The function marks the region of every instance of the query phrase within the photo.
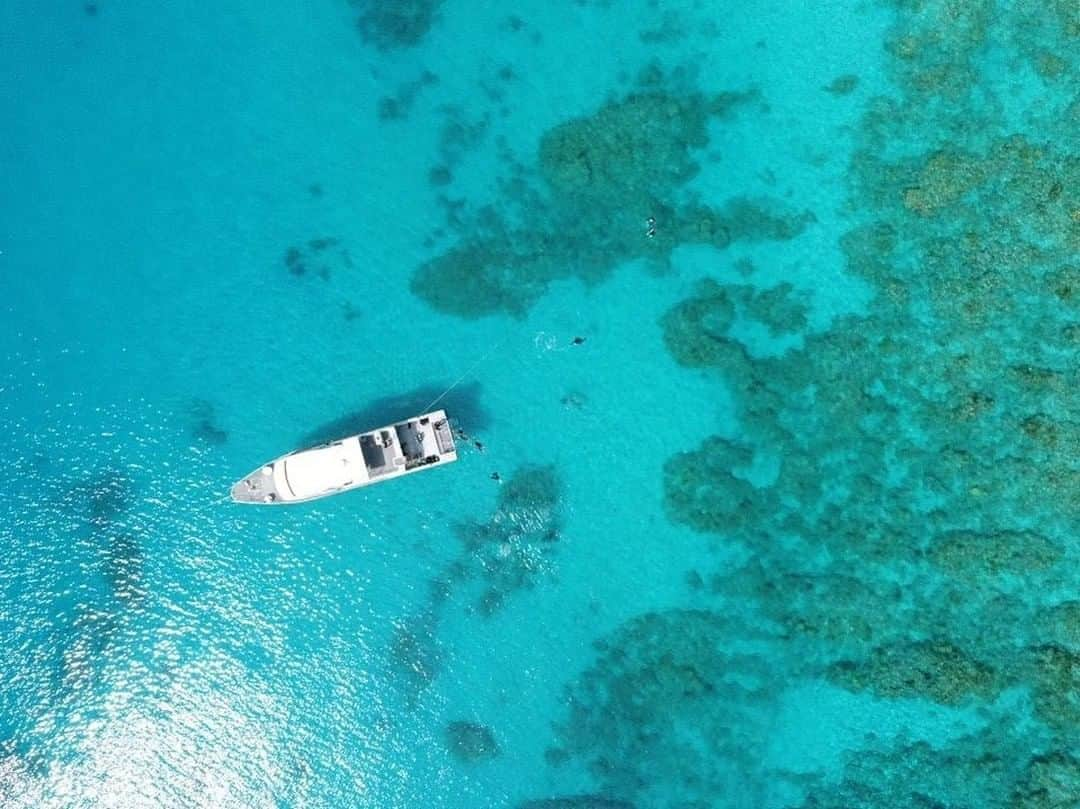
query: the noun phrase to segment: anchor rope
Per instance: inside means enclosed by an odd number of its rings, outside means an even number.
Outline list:
[[[423,408],[422,413],[429,412],[431,408],[441,400],[462,382],[466,379],[492,354],[506,342],[505,338],[492,347],[478,359],[460,376],[445,390],[431,402]]]

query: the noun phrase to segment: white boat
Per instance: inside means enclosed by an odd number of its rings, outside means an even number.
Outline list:
[[[444,410],[439,410],[367,432],[290,453],[263,465],[231,487],[231,497],[234,502],[252,504],[284,504],[310,501],[455,461],[457,456],[452,429]]]

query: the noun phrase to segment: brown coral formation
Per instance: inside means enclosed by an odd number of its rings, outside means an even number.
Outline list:
[[[829,668],[828,675],[834,682],[854,690],[870,690],[879,696],[890,698],[907,698],[926,697],[944,705],[958,705],[972,698],[992,699],[1001,691],[1001,679],[991,667],[971,657],[953,643],[946,641],[921,641],[879,647],[874,650],[867,660],[858,662],[842,661]]]
[[[413,47],[420,43],[434,23],[443,0],[396,0],[392,3],[381,0],[352,0],[362,9],[357,21],[357,29],[365,41],[383,51]]]
[[[1046,724],[1075,737],[1075,729],[1080,726],[1080,653],[1052,644],[1047,644],[1032,649],[1033,662],[1031,673],[1035,712]]]
[[[421,265],[413,276],[411,290],[438,310],[470,319],[498,313],[522,317],[557,279],[577,278],[591,285],[603,280],[621,263],[638,258],[666,267],[672,250],[681,244],[704,243],[723,248],[735,241],[790,240],[815,220],[810,212],[791,212],[771,200],[734,198],[718,209],[681,198],[680,190],[700,171],[694,152],[707,144],[709,120],[725,118],[756,100],[756,92],[708,94],[669,84],[664,76],[652,70],[642,77],[639,91],[606,104],[590,115],[561,123],[542,136],[537,155],[539,186],[519,177],[507,186],[507,199],[470,219],[455,211],[453,223],[462,237],[457,245]]]
[[[1067,354],[1075,309],[1073,257],[1080,246],[1080,230],[1072,214],[1080,205],[1080,158],[1062,137],[1039,142],[1024,134],[985,134],[959,126],[938,102],[968,103],[967,90],[976,79],[976,50],[993,22],[992,4],[978,3],[949,13],[933,2],[918,18],[902,15],[890,44],[904,97],[871,104],[853,164],[852,194],[865,219],[842,241],[848,267],[880,292],[867,313],[835,320],[828,332],[806,336],[804,347],[778,357],[755,356],[731,328],[742,312],[737,287],[707,280],[662,319],[666,344],[677,361],[689,367],[713,368],[739,399],[740,441],[714,437],[671,458],[665,468],[665,502],[674,520],[745,543],[758,557],[750,578],[809,585],[822,596],[813,604],[790,587],[756,588],[761,606],[803,644],[817,638],[816,651],[834,681],[885,696],[924,697],[945,704],[997,697],[1003,680],[984,662],[1002,655],[1008,672],[1019,669],[1029,620],[1042,605],[1002,593],[1058,581],[1071,559],[1070,528],[1080,520],[1080,437],[1073,414],[1080,411],[1080,379]],[[791,557],[772,552],[777,536],[788,536],[804,559],[822,547],[842,570],[791,570]],[[890,608],[872,581],[884,572],[905,586]],[[750,480],[745,471],[753,459],[775,459],[775,481]],[[1060,672],[1060,654],[1044,652],[1042,673],[1053,680]],[[736,575],[719,582],[721,594],[747,591]],[[827,584],[846,577],[867,583],[840,591]],[[781,310],[765,317],[777,325],[786,319]],[[935,135],[920,142],[922,121]],[[856,641],[863,644],[863,657],[850,657]]]
[[[744,546],[754,561],[737,571],[710,577],[710,591],[725,599],[750,599],[782,629],[789,651],[841,687],[887,699],[925,699],[943,706],[994,705],[1017,689],[1031,692],[1031,723],[1001,725],[947,753],[924,747],[917,756],[958,771],[982,749],[996,751],[997,770],[972,788],[995,784],[967,803],[956,784],[934,783],[912,770],[903,786],[891,787],[881,768],[849,768],[843,789],[815,791],[805,806],[910,806],[918,794],[925,805],[1059,805],[1071,770],[1057,753],[1030,761],[1030,750],[1055,749],[1080,730],[1076,614],[1071,601],[1058,604],[1077,560],[1075,526],[1080,523],[1080,379],[1075,361],[1078,292],[1075,257],[1080,247],[1080,157],[1073,137],[1077,103],[1048,102],[1038,127],[1010,131],[998,109],[985,103],[980,50],[991,37],[1005,37],[1021,55],[1055,65],[1048,73],[1077,75],[1077,50],[1065,48],[1071,15],[982,1],[964,5],[928,0],[914,14],[903,4],[887,45],[901,97],[870,101],[851,167],[851,203],[860,218],[841,241],[848,268],[878,292],[867,311],[843,317],[781,356],[764,356],[740,339],[734,326],[749,310],[738,286],[707,280],[662,319],[666,345],[680,365],[713,370],[738,400],[739,439],[715,436],[675,454],[665,465],[665,502],[673,520]],[[780,307],[761,306],[755,316],[776,328],[791,317]],[[1024,31],[1039,31],[1053,60],[1038,55]],[[749,472],[763,466],[776,470],[771,480]],[[1027,788],[1034,774],[1050,786]],[[880,763],[902,760],[884,752]]]
[[[949,573],[960,577],[979,580],[1005,573],[1023,574],[1044,571],[1056,564],[1064,555],[1060,545],[1034,532],[1014,531],[978,531],[960,530],[947,532],[935,540],[928,552],[933,563]]]
[[[1080,759],[1068,752],[1056,752],[1036,757],[1031,761],[1023,779],[1014,792],[1010,804],[1010,809],[1074,809],[1080,805]]]
[[[1010,732],[1008,720],[1002,719],[942,747],[923,742],[905,743],[880,748],[876,746],[848,754],[842,780],[837,783],[824,780],[812,786],[799,809],[902,809],[940,807],[979,807],[983,809],[1009,809],[1076,805],[1038,802],[1047,798],[1058,800],[1068,791],[1057,789],[1058,783],[1068,784],[1068,756],[1057,753],[1031,758],[1031,751]],[[1058,767],[1061,760],[1067,769],[1063,773]]]
[[[739,551],[748,564],[688,578],[695,603],[751,604],[779,630],[779,665],[876,698],[923,700],[944,708],[976,708],[984,728],[948,744],[882,740],[850,755],[841,783],[813,785],[804,807],[1080,806],[1071,747],[1080,730],[1077,614],[1070,574],[1079,560],[1075,528],[1080,522],[1080,394],[1077,256],[1080,251],[1080,154],[1074,134],[1080,115],[1076,92],[1044,93],[1038,106],[1019,104],[988,71],[987,53],[999,47],[1030,68],[1032,81],[1059,88],[1080,78],[1075,4],[1006,4],[991,0],[897,0],[885,50],[897,94],[868,101],[850,165],[850,227],[840,240],[846,267],[877,293],[865,310],[837,317],[823,332],[804,334],[810,323],[789,289],[755,293],[718,279],[704,281],[661,319],[666,347],[681,366],[712,371],[736,399],[738,430],[680,450],[665,463],[664,501],[671,518]],[[627,623],[573,689],[570,717],[560,729],[559,756],[582,760],[615,796],[652,805],[662,783],[707,805],[723,805],[728,796],[681,744],[714,730],[717,652],[691,656],[689,634],[718,649],[725,644],[710,618],[668,615]],[[549,182],[585,199],[601,200],[609,180],[604,141],[593,150],[567,137],[566,160]],[[678,239],[722,246],[735,234],[728,214],[682,208]],[[746,318],[765,323],[772,335],[802,331],[804,341],[779,355],[750,344],[737,326]],[[675,154],[667,175],[639,166],[636,183],[658,186],[688,168]],[[759,223],[757,230],[782,239],[786,231]],[[740,742],[711,748],[730,757]],[[701,771],[693,776],[676,762],[684,758]],[[616,120],[625,110],[611,109],[597,120]],[[675,108],[668,123],[689,120]]]
[[[600,657],[568,690],[569,718],[556,727],[558,750],[548,757],[555,761],[574,756],[585,761],[606,795],[644,807],[706,806],[738,779],[747,801],[759,800],[766,785],[742,779],[738,774],[752,769],[763,754],[768,738],[769,706],[783,673],[770,666],[765,656],[730,644],[733,628],[745,638],[765,639],[718,613],[702,610],[674,610],[635,617],[599,643]]]
[[[467,763],[473,763],[498,756],[501,751],[492,731],[486,726],[478,723],[462,720],[455,720],[447,724],[445,731],[445,743],[449,752],[458,760]]]

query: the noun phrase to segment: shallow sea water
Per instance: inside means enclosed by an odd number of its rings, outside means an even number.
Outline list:
[[[0,449],[6,459],[0,529],[0,803],[6,807],[484,807],[538,809],[1080,806],[1080,533],[1080,196],[1080,20],[1075,3],[848,0],[819,3],[416,2],[232,0],[197,9],[108,0],[49,4],[10,0],[0,8],[0,308]],[[451,468],[288,510],[241,508],[225,502],[230,482],[267,457],[415,413],[438,401],[477,440]]]

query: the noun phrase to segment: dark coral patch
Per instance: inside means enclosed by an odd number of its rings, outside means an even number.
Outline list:
[[[1063,557],[1063,550],[1058,544],[1034,532],[1018,531],[951,531],[936,539],[930,549],[930,559],[938,566],[956,576],[977,580],[1006,573],[1019,574],[1031,574],[1050,569]]]
[[[608,798],[600,795],[579,795],[566,797],[542,799],[526,801],[517,805],[516,809],[635,809],[634,805],[626,801]]]
[[[891,698],[924,698],[946,705],[958,705],[973,698],[993,700],[1004,686],[1002,679],[992,667],[975,659],[949,641],[921,641],[876,647],[866,661],[845,661],[829,667],[828,676],[833,682],[853,690],[869,690],[879,696]]]
[[[850,94],[857,88],[859,81],[858,76],[851,74],[844,74],[834,79],[831,83],[824,88],[826,91],[834,95],[841,96]]]
[[[681,522],[685,522],[698,530],[724,534],[734,533],[752,526],[757,519],[759,503],[763,496],[745,477],[745,471],[753,461],[753,451],[747,447],[716,436],[706,440],[698,450],[680,453],[668,459],[664,466],[665,489],[665,504],[671,517]]]
[[[191,416],[194,422],[192,433],[197,440],[215,445],[225,444],[228,439],[228,433],[217,425],[214,405],[209,401],[201,399],[195,399],[191,406]]]
[[[769,706],[784,675],[764,658],[747,651],[747,644],[765,640],[762,634],[720,614],[704,610],[671,610],[641,615],[625,623],[617,631],[597,643],[600,653],[596,662],[567,688],[567,720],[555,724],[556,746],[549,752],[549,760],[577,759],[587,766],[608,799],[659,807],[724,805],[732,778],[737,780],[748,805],[763,805],[765,781],[755,778],[768,737]]]
[[[726,288],[711,279],[705,279],[697,284],[694,295],[673,307],[661,320],[666,348],[680,364],[690,367],[723,367],[726,358],[734,352],[740,351],[729,338],[728,334],[735,317],[734,303]]]
[[[1030,761],[1022,779],[1011,795],[1010,809],[1069,809],[1080,805],[1080,760],[1074,752],[1056,751],[1037,756]]]
[[[481,616],[489,616],[500,609],[508,598],[519,590],[533,588],[540,578],[550,572],[551,560],[560,536],[560,525],[557,512],[560,493],[559,479],[553,466],[530,466],[519,469],[500,489],[496,510],[486,522],[461,523],[454,528],[462,542],[464,553],[459,562],[458,571],[464,578],[475,579],[481,587],[474,607]]]
[[[758,98],[754,92],[707,95],[682,89],[665,90],[663,73],[643,78],[645,89],[604,105],[591,116],[573,119],[550,129],[541,139],[537,157],[541,186],[536,188],[523,172],[505,184],[506,204],[463,215],[462,204],[447,205],[449,218],[463,236],[457,245],[420,266],[411,280],[411,291],[439,310],[470,319],[502,313],[521,318],[557,279],[577,278],[589,285],[602,281],[622,262],[639,258],[665,268],[676,245],[705,242],[723,248],[736,241],[792,239],[815,220],[809,212],[793,213],[769,200],[733,199],[719,209],[681,200],[679,190],[700,171],[693,152],[708,143],[708,121],[724,118]],[[482,134],[481,123],[460,123],[454,130],[470,140]],[[445,163],[452,165],[459,150],[456,136],[441,147]]]
[[[420,94],[423,89],[438,83],[438,76],[430,71],[425,70],[415,79],[401,84],[396,90],[392,96],[383,97],[378,101],[376,111],[380,120],[386,121],[401,120],[407,118]]]
[[[1075,729],[1080,727],[1080,653],[1055,644],[1044,644],[1030,650],[1032,661],[1029,674],[1034,684],[1034,703],[1036,715],[1051,728],[1067,733],[1075,733]]]
[[[357,27],[364,41],[382,50],[390,50],[414,47],[421,42],[435,22],[442,0],[396,0],[390,3],[383,0],[353,0],[360,3],[363,10],[357,20]]]
[[[800,809],[878,809],[883,806],[910,809],[941,809],[945,807],[983,807],[987,809],[1063,809],[1071,803],[1039,802],[1052,796],[1055,801],[1064,793],[1043,788],[1061,782],[1068,783],[1068,765],[1062,770],[1057,769],[1059,754],[1030,758],[1032,750],[1010,732],[1010,722],[998,718],[983,729],[940,745],[923,742],[887,744],[876,743],[846,754],[842,780],[821,779],[811,787],[806,800],[798,805]],[[1043,770],[1042,761],[1054,762]]]
[[[436,637],[437,617],[427,612],[396,622],[389,652],[390,663],[409,700],[414,701],[434,680],[441,669],[443,656]]]
[[[449,185],[453,178],[452,173],[448,167],[444,165],[440,165],[432,167],[429,172],[428,179],[430,184],[435,187],[440,187]]]
[[[461,720],[449,722],[445,730],[445,744],[450,753],[461,762],[472,763],[498,756],[501,751],[493,733],[487,726],[478,723]]]
[[[103,559],[103,572],[117,598],[130,605],[141,601],[147,593],[144,577],[144,554],[141,543],[136,537],[126,533],[120,533],[110,538]]]
[[[352,268],[352,261],[347,249],[341,246],[338,238],[328,237],[318,237],[309,240],[306,244],[289,247],[285,252],[283,261],[289,273],[294,276],[301,277],[309,274],[317,276],[323,280],[329,280],[333,268]]]

